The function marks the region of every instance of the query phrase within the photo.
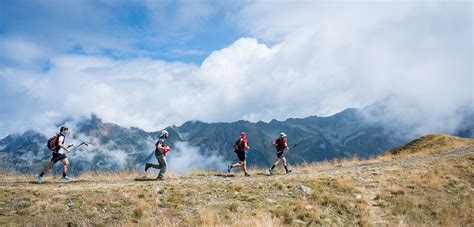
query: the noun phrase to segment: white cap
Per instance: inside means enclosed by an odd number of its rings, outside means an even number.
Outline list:
[[[166,134],[168,134],[168,131],[166,130],[162,130],[160,136],[161,137],[165,135]]]
[[[287,135],[283,132],[281,132],[280,135],[280,137],[286,137]]]

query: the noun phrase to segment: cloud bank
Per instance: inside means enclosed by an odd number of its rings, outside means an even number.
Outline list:
[[[168,160],[169,169],[174,172],[180,173],[187,172],[195,170],[224,170],[227,168],[226,164],[226,160],[222,156],[214,155],[205,155],[213,152],[200,152],[200,148],[189,145],[187,142],[177,142],[172,151],[172,155],[167,156]]]
[[[135,126],[151,131],[190,120],[199,120],[211,122],[241,120],[257,121],[314,115],[327,116],[349,107],[364,107],[378,100],[385,100],[391,122],[397,122],[415,129],[416,133],[428,133],[438,131],[451,131],[458,126],[463,110],[473,110],[472,4],[468,2],[374,3],[342,2],[338,3],[320,2],[256,2],[244,3],[232,16],[236,26],[246,34],[228,46],[213,52],[200,64],[164,61],[150,57],[116,58],[106,55],[67,53],[52,53],[35,41],[6,37],[2,45],[4,66],[0,70],[0,98],[1,136],[31,128],[43,131],[67,117],[77,118],[95,113],[105,120],[125,126]],[[212,14],[213,10],[209,7],[203,14]],[[191,23],[183,18],[184,23]]]

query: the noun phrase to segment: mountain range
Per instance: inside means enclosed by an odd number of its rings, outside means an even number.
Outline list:
[[[237,161],[232,146],[241,131],[247,132],[250,148],[248,152],[248,162],[250,166],[269,166],[276,157],[272,142],[281,131],[287,133],[290,149],[286,154],[290,163],[298,163],[311,162],[356,156],[363,159],[378,155],[418,136],[409,134],[409,129],[402,130],[387,127],[384,123],[368,120],[367,113],[380,112],[378,106],[370,106],[363,109],[348,109],[329,117],[314,116],[303,118],[291,118],[284,121],[256,122],[240,121],[229,123],[207,123],[199,121],[189,121],[180,126],[171,126],[166,128],[171,135],[167,143],[173,148],[167,158],[172,170],[188,170],[193,168],[224,169],[227,164]],[[126,128],[113,123],[107,123],[94,114],[88,118],[84,118],[77,123],[65,122],[71,129],[71,135],[66,139],[66,144],[78,144],[84,140],[90,146],[80,148],[69,154],[71,164],[70,169],[76,173],[86,170],[117,170],[141,168],[146,161],[154,161],[153,153],[154,144],[160,132],[148,132],[136,127]],[[50,153],[45,146],[49,136],[32,130],[19,134],[11,134],[0,140],[0,160],[1,168],[9,171],[28,172],[37,172],[48,162]],[[451,134],[466,137],[473,137],[474,127],[469,119],[473,119],[470,114],[457,132]],[[62,167],[58,164],[55,169],[59,171]]]

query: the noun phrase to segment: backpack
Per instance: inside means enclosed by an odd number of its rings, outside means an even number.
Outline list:
[[[56,133],[56,134],[52,136],[52,137],[48,139],[47,146],[48,149],[52,151],[56,151],[57,145],[58,147],[58,142],[59,134]]]
[[[234,144],[234,149],[235,151],[242,150],[243,146],[242,138],[238,139]]]
[[[283,139],[281,138],[279,138],[275,140],[275,144],[274,145],[277,149],[281,149],[285,148],[285,146],[283,142]]]

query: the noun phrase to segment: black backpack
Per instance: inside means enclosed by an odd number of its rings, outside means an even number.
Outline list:
[[[275,141],[275,145],[273,146],[277,147],[285,145],[284,144],[283,145],[282,140],[283,139],[279,138]]]
[[[243,146],[242,138],[238,139],[234,144],[234,151],[236,151],[240,150]]]

